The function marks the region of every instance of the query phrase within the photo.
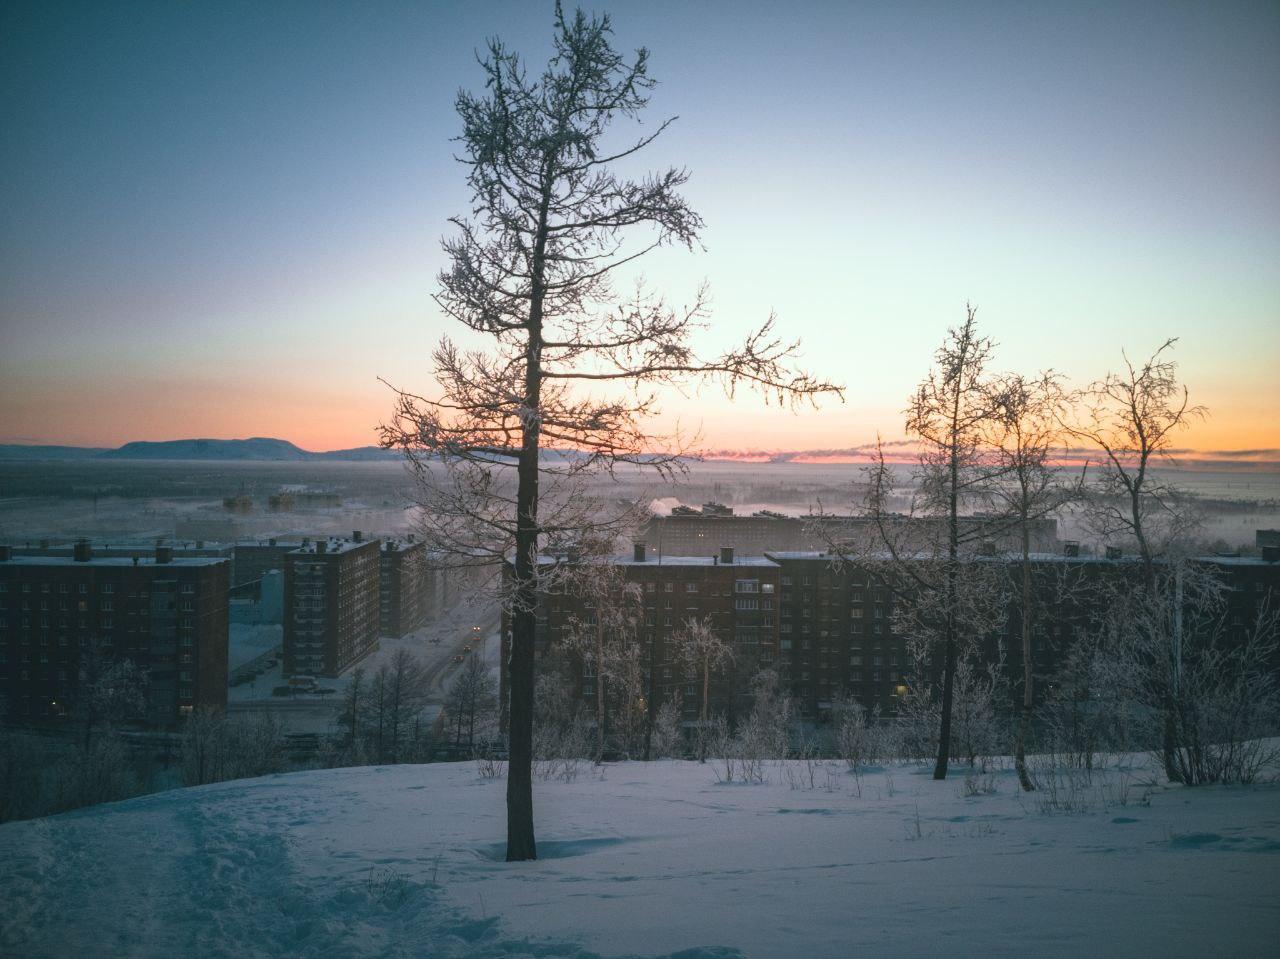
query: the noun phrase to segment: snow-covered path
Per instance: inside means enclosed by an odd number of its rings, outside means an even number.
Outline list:
[[[576,782],[538,782],[535,791],[541,860],[514,866],[502,863],[505,782],[480,779],[473,764],[385,767],[301,773],[166,793],[44,820],[0,826],[0,954],[28,956],[441,956],[450,957],[638,955],[801,957],[893,956],[1271,955],[1280,933],[1280,788],[1122,790],[1114,770],[1078,796],[1091,807],[1074,815],[1044,814],[1035,798],[1019,798],[1011,773],[996,777],[996,794],[964,797],[961,777],[936,784],[923,769],[899,768],[854,779],[842,769],[819,773],[812,788],[791,788],[775,766],[766,785],[717,784],[711,765],[667,762],[582,768]]]

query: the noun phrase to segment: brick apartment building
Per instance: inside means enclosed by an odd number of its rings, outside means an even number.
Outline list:
[[[615,559],[628,581],[641,585],[646,610],[639,640],[645,645],[647,697],[653,708],[679,694],[687,720],[696,716],[701,690],[685,673],[670,636],[685,620],[710,615],[723,636],[732,640],[736,664],[713,677],[710,708],[732,719],[745,705],[751,675],[759,668],[774,666],[802,716],[820,721],[839,697],[849,695],[866,707],[893,716],[909,682],[937,676],[916,677],[906,639],[893,628],[895,594],[875,573],[817,551],[767,552],[764,557],[736,558],[731,548],[715,557],[654,557],[639,543],[632,557]],[[1112,551],[1105,556],[1081,556],[1069,546],[1064,551],[1033,556],[1033,581],[1042,611],[1036,625],[1033,666],[1041,696],[1079,633],[1096,625],[1098,585],[1138,576],[1137,560]],[[1237,635],[1249,626],[1264,603],[1280,601],[1280,562],[1271,550],[1262,557],[1205,557],[1196,561],[1210,566],[1227,587],[1225,613],[1227,628]],[[555,594],[539,597],[536,654],[544,657],[575,618],[590,618],[590,600]],[[1013,600],[1003,627],[980,639],[983,660],[995,663],[1002,650],[1008,677],[1016,679],[1022,674],[1021,612]],[[1011,578],[1018,576],[1018,561],[1006,554],[974,560],[1003,564]],[[593,678],[579,673],[579,692],[589,709],[594,700]],[[508,634],[504,623],[504,669]]]
[[[145,671],[148,680],[145,722],[157,726],[171,726],[196,707],[226,708],[227,698],[228,600],[230,561],[221,557],[175,557],[169,547],[156,547],[150,556],[97,556],[87,541],[80,542],[70,556],[16,556],[9,547],[0,546],[0,693],[8,701],[11,719],[18,721],[53,721],[71,714],[78,695],[83,657],[128,658]]]
[[[648,701],[653,709],[678,696],[686,719],[695,719],[701,706],[701,685],[687,674],[673,636],[687,621],[710,618],[713,628],[735,647],[734,665],[718,672],[711,686],[710,710],[734,717],[742,706],[748,678],[760,668],[774,663],[779,654],[778,597],[780,572],[778,564],[764,557],[738,557],[732,548],[723,548],[715,556],[656,557],[639,543],[631,556],[615,559],[626,580],[640,587],[644,611],[638,639],[645,645],[642,660]],[[574,617],[585,620],[592,614],[591,599],[552,594],[540,597],[537,613],[536,655],[542,657],[555,647]],[[577,670],[578,694],[593,702],[594,679]],[[505,698],[509,624],[503,620],[501,686]],[[566,562],[568,557],[542,557],[544,563]]]
[[[376,539],[364,539],[358,531],[351,539],[321,539],[288,552],[285,557],[283,656],[284,674],[334,677],[378,648],[380,603],[380,542]]]
[[[406,540],[384,539],[381,546],[379,583],[380,597],[380,631],[382,636],[399,637],[423,625],[427,619],[431,597],[430,590],[433,580],[428,571],[425,543],[411,539]]]

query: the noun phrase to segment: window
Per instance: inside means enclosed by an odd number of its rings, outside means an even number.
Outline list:
[[[102,586],[101,593],[109,595],[114,593],[114,584],[111,583],[107,583]]]
[[[735,581],[735,591],[738,593],[759,593],[759,580],[753,580],[741,579]]]
[[[645,583],[645,593],[652,593],[656,592],[656,584],[651,581]]]
[[[690,582],[685,584],[685,592],[689,594],[694,594],[698,592],[698,584]]]
[[[664,593],[672,593],[674,590],[674,584],[670,582],[666,582],[664,585]]]

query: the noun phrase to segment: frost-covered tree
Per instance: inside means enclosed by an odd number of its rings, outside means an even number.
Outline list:
[[[782,403],[839,393],[835,386],[794,369],[795,344],[776,338],[772,318],[736,346],[716,355],[699,355],[692,342],[709,315],[705,290],[680,309],[640,287],[629,298],[617,295],[616,283],[643,255],[668,243],[693,247],[703,222],[679,193],[689,174],[678,167],[634,179],[617,171],[658,138],[670,120],[632,140],[617,140],[614,121],[638,119],[654,84],[644,48],[629,58],[614,49],[609,16],[567,15],[556,5],[552,59],[536,73],[498,39],[489,42],[482,58],[484,93],[460,92],[455,103],[464,126],[459,140],[472,196],[471,216],[454,218],[456,234],[443,245],[451,264],[441,273],[438,303],[473,338],[488,338],[488,351],[443,340],[433,354],[438,390],[428,397],[400,391],[394,420],[383,428],[383,445],[404,450],[418,478],[424,527],[434,549],[457,565],[499,566],[511,558],[505,601],[510,615],[508,825],[507,860],[536,859],[532,798],[535,606],[540,585],[539,540],[577,540],[586,530],[619,529],[623,520],[587,497],[581,480],[627,463],[668,473],[679,468],[680,441],[652,436],[646,424],[659,409],[656,387],[693,381],[718,381],[728,393],[747,385]]]
[[[477,654],[468,658],[454,679],[446,695],[444,709],[448,726],[452,729],[454,747],[460,747],[465,743],[468,750],[474,749],[477,733],[483,733],[491,726],[496,716],[497,699],[495,683],[488,666]]]
[[[1095,532],[1106,541],[1136,545],[1141,578],[1137,588],[1111,592],[1110,602],[1131,608],[1120,613],[1122,619],[1146,634],[1144,642],[1163,665],[1165,679],[1149,696],[1163,701],[1159,708],[1165,716],[1161,754],[1169,778],[1178,781],[1176,705],[1181,664],[1182,617],[1184,600],[1185,547],[1198,519],[1185,494],[1153,473],[1152,468],[1171,461],[1176,434],[1207,414],[1203,407],[1191,405],[1188,388],[1179,382],[1176,363],[1169,356],[1177,340],[1170,339],[1141,364],[1124,357],[1122,370],[1107,374],[1074,396],[1074,412],[1064,425],[1070,434],[1101,458],[1088,502],[1088,515]]]
[[[611,694],[625,705],[639,694],[639,646],[638,627],[644,618],[643,597],[638,584],[626,581],[622,568],[604,555],[597,555],[574,566],[566,578],[565,593],[581,599],[585,615],[571,617],[563,641],[565,647],[580,656],[584,673],[594,680],[594,689],[598,762],[605,752]]]
[[[1062,412],[1066,399],[1059,378],[1049,372],[1033,378],[1014,373],[994,379],[989,386],[989,415],[985,421],[985,442],[995,476],[988,495],[1017,534],[1019,551],[1018,581],[1021,646],[1023,668],[1020,712],[1014,747],[1015,766],[1022,790],[1030,791],[1034,788],[1026,763],[1026,746],[1034,701],[1033,640],[1037,618],[1031,551],[1032,524],[1078,498],[1081,482],[1070,482],[1053,455],[1063,447]]]
[[[710,712],[710,685],[712,672],[731,663],[735,657],[731,644],[717,631],[711,616],[700,619],[690,618],[671,635],[672,642],[685,666],[687,674],[700,680],[699,738],[699,762],[705,762],[711,721]]]

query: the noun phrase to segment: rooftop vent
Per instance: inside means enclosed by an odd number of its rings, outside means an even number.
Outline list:
[[[1105,555],[1108,560],[1116,560],[1122,558],[1123,553],[1122,547],[1110,545],[1106,547]]]
[[[89,562],[92,558],[92,548],[88,539],[81,539],[76,541],[73,548],[73,558],[75,562]]]
[[[158,565],[172,563],[173,555],[172,547],[157,545],[155,549],[155,563]]]
[[[735,561],[734,556],[734,547],[730,546],[720,546],[719,563],[726,565],[733,565]]]
[[[1080,546],[1079,541],[1069,540],[1064,543],[1064,556],[1069,557],[1078,557],[1080,554]]]
[[[1280,562],[1280,546],[1272,545],[1265,545],[1261,547],[1261,557],[1264,562],[1273,563]]]
[[[315,551],[317,555],[325,554],[327,550],[327,543],[322,540],[318,540],[316,543]]]
[[[646,544],[642,542],[633,543],[633,556],[634,562],[641,563],[646,562]]]
[[[353,542],[358,543],[362,542],[363,538],[363,534],[361,530],[354,530],[352,536]]]
[[[12,549],[10,545],[4,544],[6,545],[0,545],[0,562],[6,562],[10,560],[12,555]]]

